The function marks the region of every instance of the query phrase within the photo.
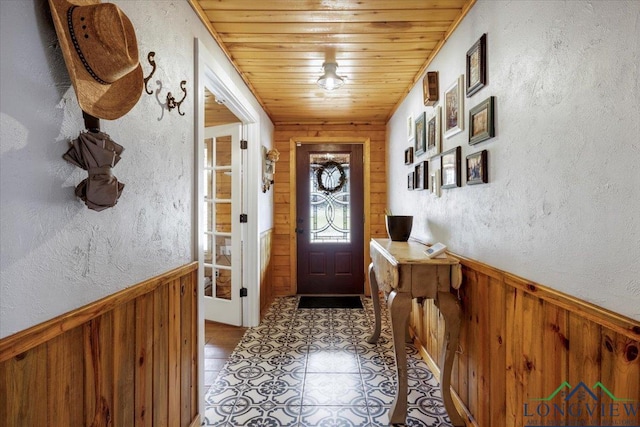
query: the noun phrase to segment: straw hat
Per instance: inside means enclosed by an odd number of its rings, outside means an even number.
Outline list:
[[[74,0],[74,4],[64,0],[49,0],[52,16],[66,65],[81,109],[94,117],[111,120],[117,119],[130,111],[137,102],[142,92],[143,82],[142,68],[139,62],[136,35],[132,24],[125,14],[113,3],[101,3],[97,0]]]

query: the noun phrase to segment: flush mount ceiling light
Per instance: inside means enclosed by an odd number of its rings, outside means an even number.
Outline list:
[[[317,81],[318,86],[328,91],[331,91],[335,89],[339,88],[345,84],[346,77],[337,75],[337,70],[338,64],[335,62],[325,62],[323,65],[323,69],[324,73]]]

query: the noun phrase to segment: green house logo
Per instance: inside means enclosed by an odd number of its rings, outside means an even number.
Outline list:
[[[638,427],[636,422],[640,409],[640,403],[632,399],[617,397],[601,382],[597,382],[590,388],[582,381],[573,387],[565,381],[545,398],[533,398],[523,405],[523,413],[525,420],[525,427],[549,427],[564,424],[564,420],[569,419],[577,426],[586,426],[595,427],[600,425],[597,420],[608,419],[607,426],[619,426]]]

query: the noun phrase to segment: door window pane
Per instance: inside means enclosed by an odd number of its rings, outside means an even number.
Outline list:
[[[347,243],[351,241],[350,221],[351,217],[350,200],[350,153],[310,153],[309,160],[310,216],[309,221],[310,243]]]

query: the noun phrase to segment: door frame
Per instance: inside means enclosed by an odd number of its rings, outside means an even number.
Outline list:
[[[365,295],[369,295],[370,291],[369,280],[367,272],[370,258],[369,249],[369,244],[371,233],[370,185],[370,138],[364,137],[294,137],[290,139],[289,151],[290,151],[289,165],[295,165],[297,152],[297,144],[361,144],[363,147],[363,205],[363,211],[365,220],[363,234],[363,248],[364,262],[362,267],[365,279],[364,288]],[[294,219],[296,218],[297,194],[296,172],[295,167],[290,167],[289,173],[290,185],[290,227],[289,231],[290,239],[290,275],[292,284],[296,295],[298,291],[297,274],[297,233],[295,232],[296,224]]]
[[[260,140],[260,116],[257,111],[242,93],[246,88],[241,89],[228,74],[229,67],[227,62],[224,67],[197,36],[194,40],[195,79],[194,84],[194,167],[192,209],[193,213],[192,242],[192,259],[199,260],[205,246],[199,233],[202,228],[200,222],[205,220],[200,210],[200,201],[204,196],[204,191],[198,178],[202,171],[203,160],[200,145],[204,143],[204,113],[205,103],[204,90],[206,86],[218,99],[224,100],[225,104],[234,115],[241,120],[243,130],[241,138],[249,141],[246,153],[242,175],[244,182],[243,209],[248,215],[248,220],[243,229],[242,285],[248,289],[248,296],[242,300],[243,326],[257,326],[260,319],[260,259],[259,249],[260,237],[258,231],[258,197],[262,156]],[[204,416],[205,406],[204,379],[204,349],[205,343],[204,320],[204,282],[198,279],[197,289],[198,295],[198,367],[199,413],[202,420]],[[203,277],[203,265],[198,263],[198,278]]]

